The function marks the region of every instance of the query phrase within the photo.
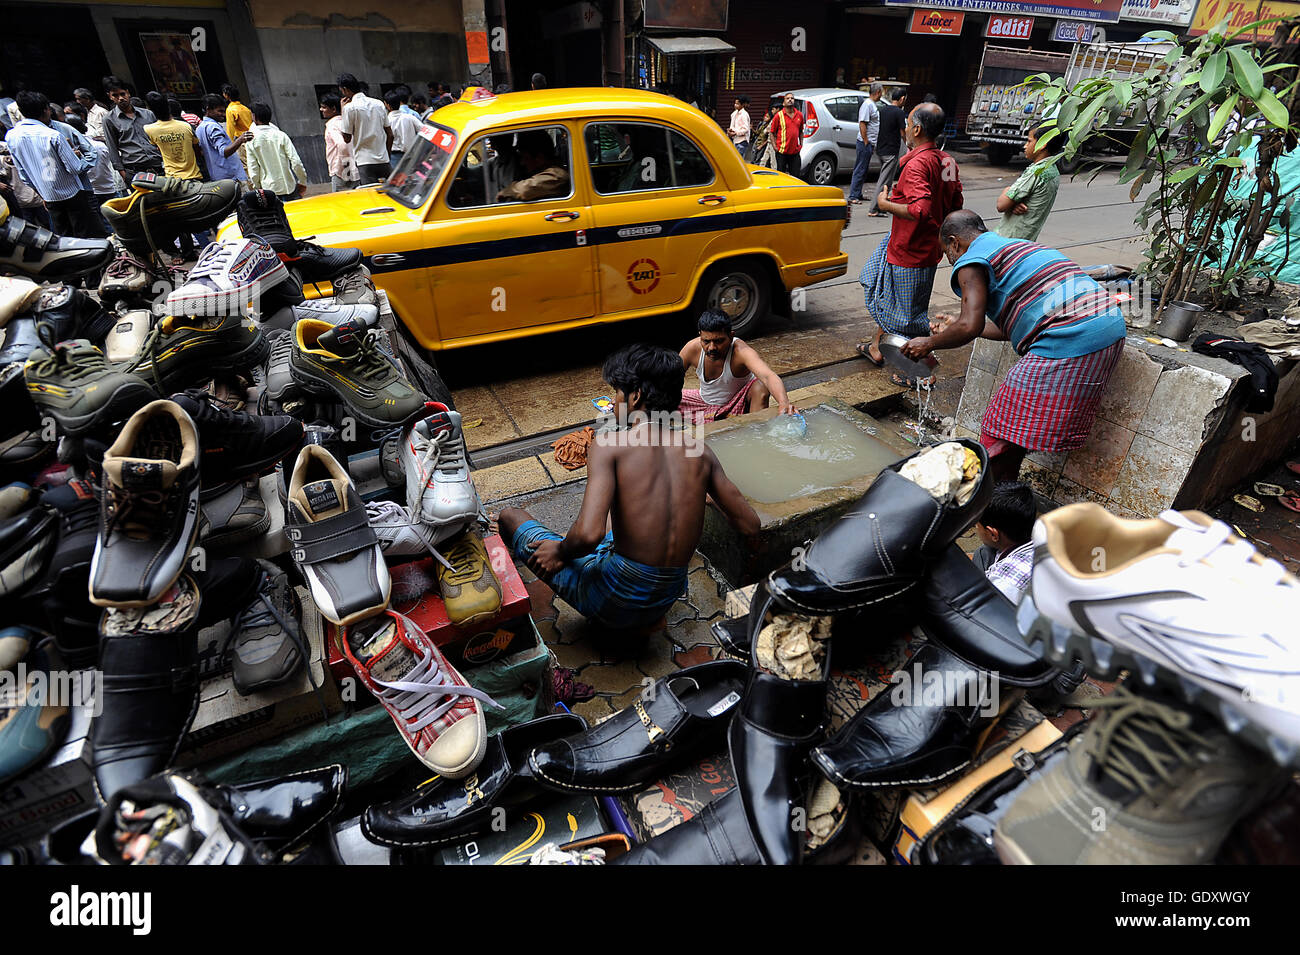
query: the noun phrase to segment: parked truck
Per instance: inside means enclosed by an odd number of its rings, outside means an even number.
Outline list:
[[[1064,77],[1071,87],[1109,71],[1121,78],[1141,73],[1152,67],[1162,68],[1162,61],[1173,46],[1167,42],[1075,44],[1070,53],[986,45],[967,122],[967,135],[972,139],[986,144],[991,164],[1002,165],[1025,146],[1028,130],[1043,120],[1043,96],[1021,85],[1028,76],[1046,74],[1053,79]],[[1114,135],[1124,143],[1130,141],[1135,131],[1108,125],[1099,118],[1097,130]],[[1127,110],[1116,122],[1121,122],[1130,115]],[[1114,148],[1125,148],[1110,141],[1104,141]]]

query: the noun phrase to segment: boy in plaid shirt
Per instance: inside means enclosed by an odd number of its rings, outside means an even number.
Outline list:
[[[1032,529],[1036,518],[1036,506],[1032,490],[1024,482],[1006,482],[996,486],[989,504],[975,527],[978,536],[984,546],[975,555],[976,564],[982,567],[993,584],[1016,605],[1020,603],[1029,585],[1033,561]]]

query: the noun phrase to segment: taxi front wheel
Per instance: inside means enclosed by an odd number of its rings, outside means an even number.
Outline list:
[[[767,314],[770,304],[770,278],[760,266],[746,262],[720,264],[710,269],[701,282],[694,306],[696,315],[707,308],[718,308],[731,317],[733,335],[743,337],[753,334]]]

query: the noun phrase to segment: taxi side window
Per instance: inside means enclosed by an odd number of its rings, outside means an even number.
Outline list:
[[[573,194],[569,137],[566,128],[557,126],[496,133],[480,137],[468,148],[461,166],[448,189],[446,201],[449,208],[462,209],[569,197]]]
[[[707,185],[714,181],[714,171],[707,158],[693,142],[682,134],[663,126],[641,123],[592,123],[585,128],[585,138],[591,174],[596,192],[605,195],[673,188],[683,188]]]

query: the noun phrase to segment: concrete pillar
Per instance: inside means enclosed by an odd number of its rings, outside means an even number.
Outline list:
[[[488,21],[483,0],[462,0],[462,8],[470,84],[490,89],[494,87],[493,71],[491,67],[489,48],[490,38]]]
[[[254,28],[248,3],[244,0],[227,0],[227,8],[236,42],[236,48],[246,85],[244,103],[251,103],[255,101],[273,102],[272,91],[268,77],[260,41]]]

